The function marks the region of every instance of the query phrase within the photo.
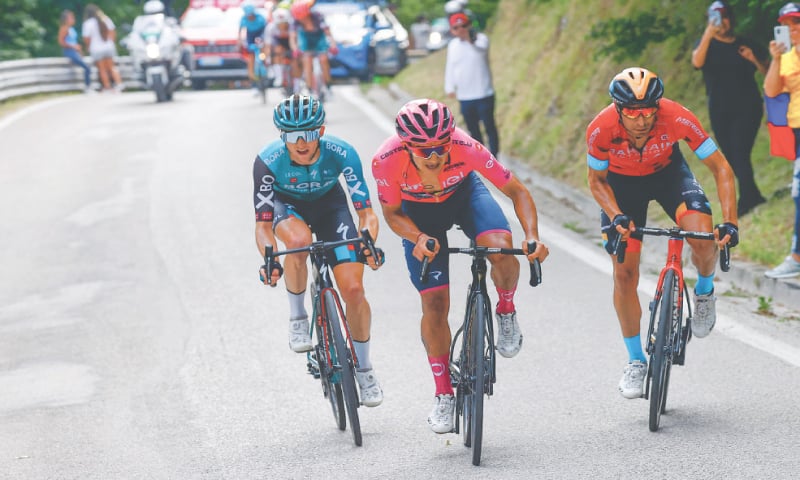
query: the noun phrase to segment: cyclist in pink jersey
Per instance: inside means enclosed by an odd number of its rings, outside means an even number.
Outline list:
[[[422,306],[421,333],[436,384],[435,403],[427,422],[435,433],[447,433],[453,430],[455,404],[448,366],[451,334],[447,320],[449,308],[449,283],[448,254],[436,255],[440,250],[448,247],[447,230],[458,224],[467,236],[481,246],[512,248],[511,230],[503,212],[477,174],[481,174],[511,199],[525,237],[522,246],[532,263],[534,259],[545,260],[549,250],[539,239],[536,206],[527,188],[481,144],[456,127],[450,108],[434,100],[422,99],[411,101],[402,107],[396,118],[396,133],[385,141],[374,156],[372,168],[384,217],[391,229],[403,239],[406,261],[412,281],[420,294]],[[494,255],[489,257],[492,278],[499,296],[496,312],[498,337],[496,350],[505,357],[514,357],[521,349],[522,337],[513,300],[520,271],[519,261],[514,256]],[[419,280],[422,261],[426,256],[430,262],[430,279],[424,286]],[[535,252],[527,252],[526,241],[537,241]],[[431,251],[425,246],[429,238],[434,240],[435,246]]]

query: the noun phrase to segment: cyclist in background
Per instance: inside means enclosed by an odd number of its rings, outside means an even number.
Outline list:
[[[526,240],[537,241],[536,252],[527,252],[526,241],[522,242],[529,261],[546,259],[548,248],[539,241],[537,213],[533,198],[525,186],[482,145],[456,126],[452,113],[446,105],[430,99],[418,99],[403,105],[396,118],[396,132],[381,145],[373,158],[372,169],[385,219],[391,229],[403,239],[406,261],[412,282],[420,294],[422,306],[421,333],[436,386],[434,407],[427,421],[436,434],[453,431],[455,404],[449,370],[451,334],[448,322],[449,303],[449,256],[437,252],[448,247],[447,231],[457,223],[469,238],[482,246],[512,248],[511,229],[502,210],[478,176],[479,172],[512,200]],[[496,308],[497,330],[497,351],[505,357],[514,357],[521,348],[522,336],[516,316],[514,297],[520,270],[519,261],[512,255],[490,255],[491,277],[499,296]],[[430,258],[430,276],[427,285],[419,281],[423,257]],[[425,246],[430,238],[436,242],[432,251]]]
[[[623,264],[613,261],[614,288],[613,300],[629,357],[618,389],[624,398],[640,398],[648,365],[640,338],[640,320],[642,312],[637,291],[642,237],[636,233],[636,226],[645,226],[649,201],[656,200],[682,230],[712,232],[712,211],[708,198],[691,171],[678,146],[678,141],[683,140],[714,176],[721,206],[723,223],[713,229],[720,246],[727,243],[733,248],[738,242],[736,192],[733,172],[726,159],[692,112],[676,102],[662,97],[664,90],[663,82],[657,75],[644,68],[628,68],[616,75],[608,88],[613,102],[593,119],[586,131],[588,150],[588,181],[592,194],[601,208],[601,229],[606,250],[612,254],[615,239],[620,235],[628,242]],[[701,338],[707,336],[714,326],[716,317],[713,280],[718,253],[718,243],[687,238],[698,273],[698,280],[694,289],[695,297],[692,334]]]
[[[274,68],[275,76],[281,82],[288,81],[288,84],[281,85],[287,93],[294,93],[298,91],[298,84],[301,71],[298,59],[293,58],[290,42],[290,38],[292,33],[292,16],[288,9],[278,7],[272,13],[272,17],[271,21],[267,27],[265,38],[266,43],[265,47],[268,51]],[[282,69],[286,66],[289,68],[289,73],[288,78],[284,78],[284,73]]]
[[[312,243],[312,232],[319,241],[334,241],[358,237],[360,229],[367,228],[373,239],[377,239],[379,224],[371,205],[359,156],[352,146],[341,139],[325,134],[325,112],[319,100],[309,96],[292,95],[279,103],[274,109],[273,122],[280,132],[280,139],[268,144],[255,158],[253,173],[256,223],[255,234],[259,254],[264,255],[266,245],[276,246],[276,237],[289,249],[304,247]],[[373,407],[382,403],[383,393],[371,364],[369,352],[370,344],[371,308],[366,299],[362,279],[364,269],[353,244],[334,249],[335,259],[331,263],[334,277],[344,303],[358,365],[356,375],[359,385],[361,401],[365,406]],[[304,302],[308,274],[307,253],[285,256],[285,281],[290,302],[289,345],[294,352],[306,352],[312,349],[308,315]],[[338,181],[343,175],[347,183],[350,199],[359,217],[359,229],[356,231],[343,188]],[[273,288],[284,270],[278,263],[270,275]],[[259,274],[266,285],[268,273],[263,265]],[[367,258],[371,268],[378,269],[374,259]]]
[[[267,24],[266,18],[256,11],[255,7],[251,3],[246,3],[242,6],[243,10],[243,16],[240,22],[240,40],[245,58],[247,62],[248,76],[257,92],[257,87],[254,69],[256,55],[250,47],[257,47],[259,50],[263,48],[264,34]]]
[[[291,7],[291,13],[295,21],[291,41],[292,52],[295,57],[301,57],[303,77],[309,90],[318,96],[330,83],[330,65],[328,57],[328,52],[335,56],[338,52],[338,48],[321,13],[312,10],[314,1],[300,0],[294,2]],[[313,70],[313,61],[316,56],[319,60],[325,85],[315,85]]]

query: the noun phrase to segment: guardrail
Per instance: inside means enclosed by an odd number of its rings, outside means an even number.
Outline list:
[[[80,91],[84,90],[83,70],[73,64],[65,57],[49,57],[6,61],[0,63],[0,102],[13,98],[32,94],[71,91]],[[143,88],[143,82],[134,70],[132,61],[130,57],[116,57],[115,62],[119,70],[126,88]],[[92,64],[91,57],[87,57],[83,60],[92,67],[92,86],[99,89],[99,81],[96,68]]]

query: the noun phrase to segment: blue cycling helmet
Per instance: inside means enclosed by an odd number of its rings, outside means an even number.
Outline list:
[[[243,7],[243,12],[245,16],[250,16],[255,14],[255,8],[253,5],[249,4],[245,4]]]
[[[325,118],[325,112],[321,102],[312,96],[295,94],[286,98],[277,105],[274,110],[273,120],[276,127],[282,131],[289,131],[312,130],[319,128],[324,124]]]

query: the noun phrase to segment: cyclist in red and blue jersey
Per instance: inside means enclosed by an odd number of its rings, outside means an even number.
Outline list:
[[[276,245],[276,237],[289,249],[304,247],[312,243],[312,232],[320,242],[358,238],[360,229],[367,228],[373,239],[377,239],[379,224],[377,216],[373,211],[359,156],[353,147],[342,139],[325,134],[325,113],[321,102],[310,96],[292,95],[275,106],[273,119],[281,138],[265,146],[256,157],[253,168],[256,244],[262,256],[267,245]],[[356,375],[359,384],[362,405],[373,407],[382,403],[383,394],[371,364],[369,352],[370,342],[371,308],[365,296],[362,278],[364,269],[354,246],[348,245],[334,249],[335,259],[331,262],[334,278],[344,302],[358,364]],[[308,316],[304,303],[308,273],[307,262],[308,254],[298,254],[284,256],[284,266],[279,265],[269,274],[272,287],[284,273],[290,304],[289,335],[290,348],[297,353],[312,350]],[[359,229],[355,227],[343,188],[338,181],[344,176],[350,199],[359,217]],[[259,273],[267,285],[267,273],[263,265]],[[374,259],[367,258],[371,268],[378,269]]]
[[[638,398],[642,396],[647,367],[640,337],[640,320],[642,312],[637,292],[642,237],[636,233],[636,226],[646,226],[648,203],[655,199],[682,230],[712,232],[712,212],[708,198],[691,171],[679,148],[678,141],[683,140],[714,176],[721,206],[723,223],[713,228],[719,243],[690,239],[686,239],[692,251],[692,260],[698,271],[692,332],[697,337],[706,337],[715,324],[715,300],[713,282],[719,246],[738,244],[735,177],[726,159],[692,112],[674,101],[663,98],[663,82],[657,75],[645,68],[627,68],[614,77],[608,90],[613,101],[592,120],[586,131],[588,171],[588,182],[593,196],[601,207],[601,229],[606,250],[613,255],[612,246],[619,234],[628,242],[623,264],[613,260],[614,291],[613,300],[629,357],[618,389],[625,398]]]
[[[418,99],[403,105],[396,118],[396,133],[382,144],[373,158],[372,168],[384,217],[391,229],[403,239],[406,261],[412,282],[420,294],[422,306],[421,333],[435,381],[435,405],[427,421],[435,433],[447,433],[453,430],[455,404],[449,371],[449,357],[451,334],[447,320],[449,308],[449,255],[437,253],[448,246],[447,230],[458,224],[467,236],[481,246],[512,248],[511,229],[501,208],[478,176],[482,175],[512,200],[526,240],[522,242],[529,261],[544,260],[548,254],[548,248],[539,241],[537,212],[532,196],[525,186],[482,145],[456,126],[451,110],[446,105],[430,99]],[[499,296],[496,312],[498,337],[496,350],[505,357],[514,357],[521,349],[522,337],[513,300],[521,268],[515,256],[493,255],[488,257],[492,266],[491,276]],[[421,284],[419,279],[424,256],[430,259],[429,283]],[[536,251],[528,253],[526,241],[537,241]],[[432,251],[425,246],[430,238],[436,242]]]
[[[259,50],[262,48],[267,21],[265,17],[256,11],[256,7],[248,3],[243,5],[243,16],[240,22],[240,41],[242,45],[242,53],[246,58],[248,70],[248,76],[252,82],[256,80],[254,71],[255,59],[255,54],[250,48],[256,45]]]

